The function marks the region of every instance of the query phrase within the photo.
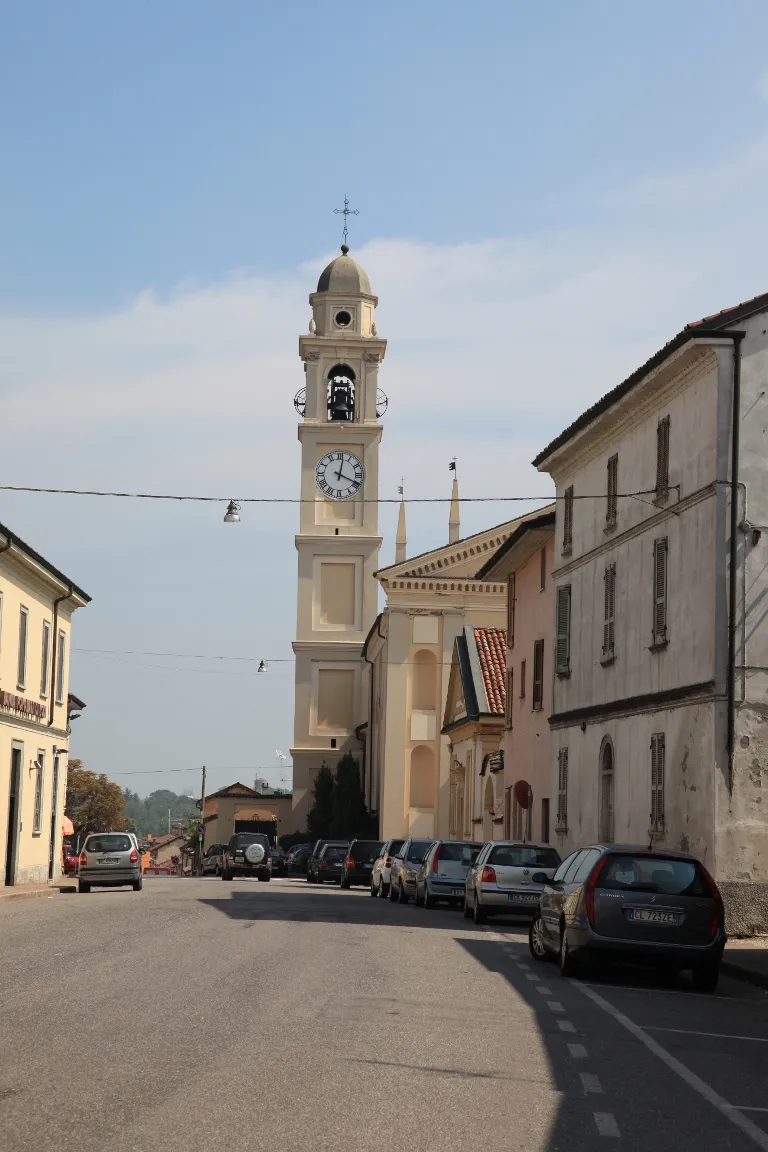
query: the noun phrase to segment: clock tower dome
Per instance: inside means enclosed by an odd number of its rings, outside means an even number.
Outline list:
[[[304,363],[305,385],[294,400],[301,419],[297,432],[301,447],[301,512],[296,545],[298,556],[297,622],[295,644],[295,705],[293,758],[293,808],[296,828],[306,829],[314,776],[324,761],[333,769],[341,755],[350,751],[362,761],[362,744],[355,731],[367,718],[368,666],[362,656],[363,643],[376,617],[378,584],[375,577],[381,540],[378,534],[378,454],[382,430],[379,420],[387,401],[378,390],[378,368],[385,355],[386,341],[379,337],[375,316],[376,301],[366,272],[353,260],[345,243],[340,254],[322,272],[315,292],[308,297],[312,310],[308,334],[299,338],[299,354]]]

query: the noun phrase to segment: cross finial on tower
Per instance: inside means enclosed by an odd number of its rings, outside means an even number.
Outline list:
[[[344,205],[343,209],[334,209],[334,214],[342,214],[344,217],[344,223],[342,235],[342,249],[347,248],[348,231],[347,220],[349,215],[355,215],[359,214],[359,210],[355,209],[350,209],[347,196],[345,194],[344,201]]]

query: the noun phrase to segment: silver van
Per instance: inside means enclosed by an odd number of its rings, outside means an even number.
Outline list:
[[[92,886],[103,887],[132,886],[135,892],[142,889],[141,859],[130,833],[124,832],[92,833],[87,837],[79,857],[78,880],[78,892],[83,893],[89,892]]]

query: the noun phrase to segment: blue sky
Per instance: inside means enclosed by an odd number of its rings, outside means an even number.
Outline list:
[[[528,462],[546,441],[689,320],[768,288],[768,241],[763,237],[768,150],[768,7],[758,1],[647,3],[392,2],[375,6],[187,0],[39,1],[0,7],[0,400],[6,430],[1,482],[241,494],[295,494],[300,463],[291,398],[303,380],[296,350],[317,272],[339,242],[343,194],[361,211],[351,222],[351,242],[380,296],[380,329],[390,342],[381,380],[392,399],[382,449],[382,494],[393,494],[402,471],[412,495],[447,495],[447,459],[458,454],[464,495],[550,493]],[[73,734],[72,752],[108,774],[153,767],[157,776],[116,777],[143,792],[156,784],[197,785],[190,764],[217,764],[216,786],[275,763],[274,749],[288,750],[292,728],[292,666],[275,664],[258,680],[249,665],[129,655],[136,650],[289,659],[295,620],[294,512],[248,510],[239,528],[226,530],[210,507],[143,506],[2,493],[0,517],[94,594],[93,606],[76,616],[75,645],[114,651],[74,655],[72,686],[90,705]],[[439,518],[412,510],[408,529],[414,553],[441,542],[448,529]],[[508,518],[509,504],[466,509],[467,532]],[[392,555],[395,511],[382,510],[383,563]]]

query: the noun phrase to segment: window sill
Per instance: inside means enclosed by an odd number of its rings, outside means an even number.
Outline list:
[[[655,843],[666,838],[666,827],[659,830],[648,830],[648,835],[651,843]]]
[[[600,660],[600,664],[604,667],[612,665],[615,661],[616,657],[614,651],[609,653],[603,653]]]
[[[536,704],[532,705],[532,712],[544,711],[543,710],[543,703],[539,704]]]
[[[611,534],[616,531],[617,527],[617,521],[607,522],[603,530],[605,534]]]
[[[38,830],[37,832],[33,830],[32,835],[33,838],[37,837],[38,838],[42,836],[42,832]]]
[[[556,669],[556,676],[560,679],[569,679],[571,675],[571,671],[569,667],[568,669]]]
[[[558,825],[555,829],[556,834],[567,834],[568,830],[568,825]]]
[[[27,687],[23,684],[17,682],[16,689],[20,692],[25,692]]]
[[[669,501],[669,490],[657,493],[652,502],[655,507],[662,507]]]
[[[561,556],[568,556],[572,555],[573,550],[571,545],[567,547],[563,547],[561,551]]]
[[[659,652],[664,650],[669,644],[669,640],[665,638],[664,640],[660,641],[655,641],[650,645],[648,650],[651,652]]]

